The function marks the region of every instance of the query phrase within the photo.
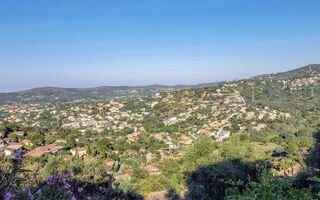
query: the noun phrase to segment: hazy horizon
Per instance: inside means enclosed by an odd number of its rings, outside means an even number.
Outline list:
[[[317,23],[320,18],[318,10],[320,2],[315,0],[305,1],[279,1],[275,0],[265,1],[245,0],[241,1],[233,0],[198,1],[194,0],[136,1],[67,1],[7,1],[0,4],[0,67],[1,73],[0,92],[13,92],[38,87],[51,86],[69,88],[79,88],[117,85],[130,86],[158,84],[163,85],[190,85],[247,78],[261,74],[286,71],[314,63],[320,63],[320,28]]]
[[[235,78],[231,80],[224,80],[207,82],[203,82],[187,83],[181,84],[183,83],[169,84],[154,83],[135,85],[96,85],[88,86],[84,85],[81,87],[73,86],[75,87],[69,87],[61,85],[62,86],[48,85],[38,86],[27,88],[22,88],[17,90],[11,91],[0,91],[0,93],[7,93],[18,92],[31,89],[40,88],[51,88],[49,87],[58,88],[70,88],[68,89],[86,88],[105,87],[113,87],[124,86],[141,87],[153,85],[169,86],[188,85],[195,85],[206,84],[224,82],[230,82],[238,80],[246,79],[247,78],[251,78],[255,76],[261,75],[263,74],[258,74],[248,77],[239,78]],[[319,64],[317,63],[312,63],[308,64],[305,64],[305,65],[293,68],[291,68],[285,71],[288,71],[302,67],[312,64]],[[264,73],[265,74],[277,73],[286,72],[284,71],[276,71],[278,72],[274,72]]]

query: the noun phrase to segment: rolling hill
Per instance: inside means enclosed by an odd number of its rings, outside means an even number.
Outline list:
[[[198,88],[218,85],[226,82],[217,82],[215,83],[206,83],[195,85],[176,85],[172,86],[158,85],[136,86],[105,86],[89,88],[71,88],[49,87],[41,87],[17,92],[7,93],[0,93],[0,103],[25,102],[47,102],[60,101],[62,102],[70,100],[83,99],[98,99],[114,97],[120,97],[137,96],[154,94],[160,92],[168,92],[177,91],[183,89],[194,88]],[[240,80],[246,82],[255,81],[254,86],[258,88],[265,88],[266,84],[272,85],[282,91],[287,90],[293,91],[300,90],[304,87],[308,86],[317,86],[320,79],[320,64],[311,64],[306,66],[285,72],[259,75],[250,79]]]
[[[281,79],[292,79],[299,78],[312,75],[313,74],[319,74],[320,72],[320,64],[309,64],[309,65],[299,68],[291,70],[286,72],[282,72],[269,74],[260,75],[255,77],[255,78],[262,79],[270,79],[274,80]]]
[[[181,85],[169,86],[159,85],[137,86],[105,86],[90,88],[71,88],[49,87],[45,87],[35,88],[27,90],[17,92],[7,93],[0,93],[0,103],[21,102],[19,101],[27,102],[42,101],[46,101],[61,100],[61,101],[77,99],[82,98],[90,98],[94,99],[98,98],[119,97],[135,96],[148,95],[153,94],[159,92],[165,92],[176,91],[181,89],[194,88],[198,88],[206,86],[211,86],[216,85],[221,83],[219,82],[215,83],[207,83],[195,85]]]

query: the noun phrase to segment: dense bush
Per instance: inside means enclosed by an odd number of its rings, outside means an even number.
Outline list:
[[[110,186],[106,188],[102,188],[98,185],[89,183],[85,183],[79,180],[72,177],[69,170],[65,170],[62,172],[56,169],[55,175],[46,177],[45,181],[38,184],[37,186],[22,190],[13,189],[13,188],[4,186],[2,181],[0,188],[0,195],[3,199],[8,200],[22,199],[31,200],[58,200],[65,199],[76,200],[95,199],[99,200],[110,199],[124,200],[131,199],[133,200],[138,199],[143,199],[142,196],[130,191],[126,192],[122,191],[117,188],[113,188]]]
[[[311,200],[315,198],[310,191],[306,188],[302,188],[302,189],[294,187],[293,182],[290,180],[285,179],[281,180],[274,179],[271,174],[265,171],[262,174],[258,181],[254,181],[250,180],[246,187],[244,191],[240,192],[232,188],[228,189],[226,199],[231,200],[237,199],[238,200],[246,200],[266,199],[274,200],[272,199],[285,200]]]
[[[187,197],[190,199],[196,199],[200,198],[207,199],[213,198],[216,199],[223,199],[225,196],[227,190],[233,188],[240,191],[240,192],[245,189],[245,185],[251,180],[257,180],[258,177],[259,167],[256,163],[252,162],[243,162],[237,159],[238,160],[229,160],[207,166],[202,167],[188,175],[187,182],[188,188],[188,192]]]

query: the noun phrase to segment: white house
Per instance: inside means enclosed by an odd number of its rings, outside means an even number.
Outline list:
[[[23,146],[17,143],[12,143],[6,147],[5,148],[4,150],[5,156],[16,155],[20,155],[22,151]]]

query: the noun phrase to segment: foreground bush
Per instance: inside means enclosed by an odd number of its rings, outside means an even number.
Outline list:
[[[48,176],[43,183],[40,183],[37,187],[26,190],[19,190],[3,186],[0,186],[1,191],[0,194],[3,199],[8,200],[22,199],[31,200],[63,200],[61,199],[70,200],[88,200],[93,199],[97,200],[108,199],[121,200],[130,199],[134,200],[139,199],[143,199],[142,196],[130,191],[126,192],[122,191],[117,188],[115,189],[110,186],[103,188],[96,185],[89,185],[75,179],[71,178],[69,170],[62,171],[56,170],[55,176]]]
[[[309,188],[299,188],[295,187],[292,180],[286,179],[277,179],[273,178],[271,174],[265,171],[261,176],[258,181],[250,181],[247,185],[245,190],[241,194],[236,190],[232,190],[232,189],[228,191],[229,195],[227,195],[225,199],[231,200],[235,199],[240,200],[247,200],[266,199],[293,200],[306,200],[319,199],[320,195],[318,194],[312,194]]]

